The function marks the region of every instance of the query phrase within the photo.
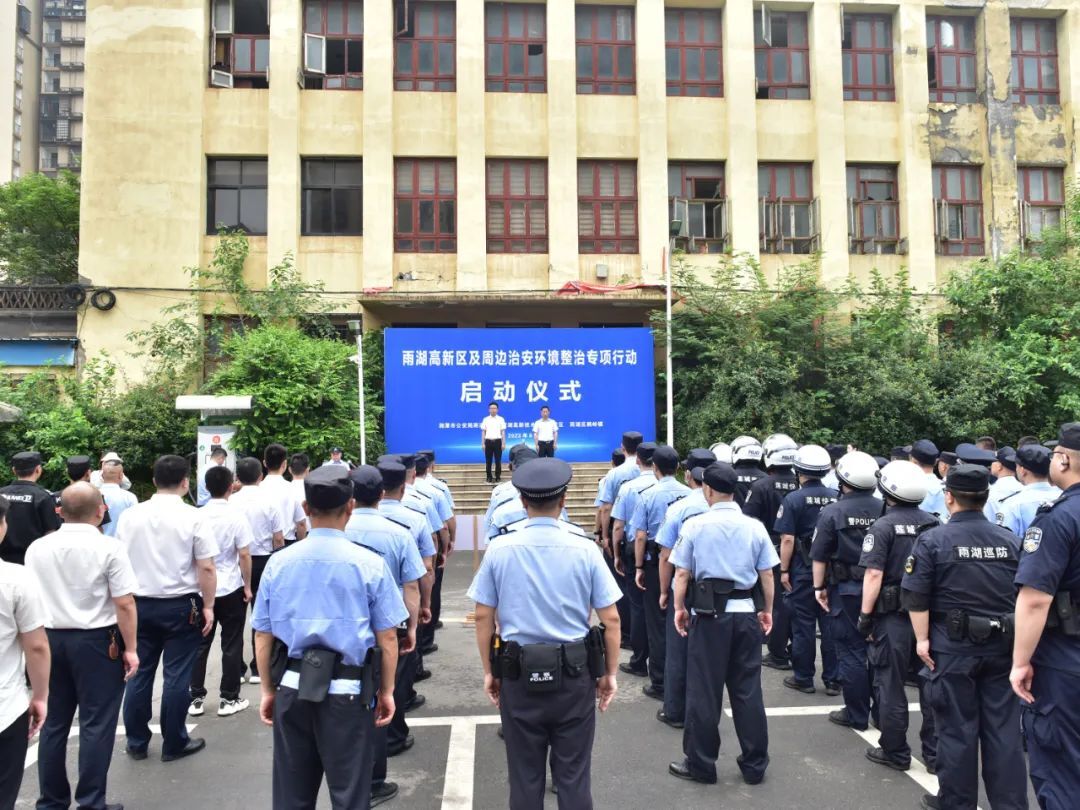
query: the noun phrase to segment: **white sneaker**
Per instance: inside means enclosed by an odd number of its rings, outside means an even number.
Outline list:
[[[191,716],[200,716],[204,714],[204,698],[196,698],[192,700],[187,712]]]
[[[260,684],[261,680],[260,676],[252,674],[248,678],[248,684]]]
[[[218,716],[230,716],[238,713],[249,707],[249,701],[245,699],[241,698],[236,700],[221,700],[219,705]]]

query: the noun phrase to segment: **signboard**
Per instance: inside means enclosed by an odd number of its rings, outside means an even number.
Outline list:
[[[235,472],[236,458],[231,446],[236,434],[236,426],[199,426],[197,432],[197,466],[198,480],[203,480],[202,476],[211,464],[210,455],[214,448],[219,446],[224,448],[228,454],[225,463],[227,467]]]
[[[532,427],[544,404],[551,408],[551,418],[559,423],[557,456],[567,461],[608,461],[625,430],[638,430],[651,440],[655,431],[654,353],[651,329],[637,328],[553,329],[543,328],[499,329],[389,328],[384,331],[386,436],[389,452],[404,452],[433,447],[440,463],[483,463],[480,424],[493,401],[507,423],[507,446],[523,441],[533,447]]]

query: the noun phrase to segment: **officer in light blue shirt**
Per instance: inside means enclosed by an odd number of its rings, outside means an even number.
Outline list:
[[[1016,474],[1023,488],[1000,500],[994,521],[1022,538],[1033,521],[1039,508],[1056,500],[1061,494],[1061,490],[1048,481],[1050,471],[1051,453],[1050,449],[1042,445],[1025,445],[1016,450]]]
[[[260,672],[271,673],[271,648],[276,638],[288,652],[288,666],[278,685],[269,677],[263,677],[260,717],[273,727],[273,806],[315,807],[324,773],[334,807],[367,807],[369,803],[376,727],[388,726],[394,714],[393,685],[398,656],[397,627],[410,616],[394,579],[380,555],[350,542],[344,531],[354,504],[347,469],[323,466],[305,478],[306,508],[313,527],[307,538],[271,556],[263,575],[252,616]],[[325,657],[328,651],[338,655],[327,690],[313,687],[312,699],[299,699],[300,682],[323,669],[304,662],[306,653],[312,659]],[[381,689],[374,709],[359,698],[370,650],[377,646],[381,660]]]
[[[719,723],[723,696],[719,684],[726,684],[742,755],[737,760],[744,782],[753,785],[762,781],[768,762],[768,731],[761,686],[761,645],[772,628],[773,568],[779,561],[768,533],[758,520],[744,515],[734,499],[738,476],[731,465],[718,461],[703,470],[703,489],[710,511],[685,521],[670,559],[677,569],[674,585],[675,626],[680,633],[688,636],[688,668],[686,706],[686,726],[683,740],[684,760],[670,764],[668,772],[679,778],[710,784],[717,782],[716,763],[720,747]],[[687,594],[693,582],[693,603],[688,605]],[[756,589],[760,595],[756,604],[753,594]]]
[[[513,486],[512,479],[501,483],[493,489],[484,520],[483,530],[485,541],[499,532],[492,532],[492,520],[496,511],[505,505],[513,503],[517,500],[519,495],[518,490]],[[508,464],[511,474],[519,466],[527,461],[538,457],[536,451],[523,443],[519,443],[508,450]]]
[[[636,565],[634,547],[636,528],[632,520],[641,493],[655,485],[656,481],[652,465],[652,457],[657,445],[652,442],[642,442],[637,448],[635,459],[639,472],[638,476],[625,482],[620,487],[610,514],[612,519],[611,534],[615,552],[615,567],[617,572],[625,577],[625,591],[629,604],[630,622],[630,643],[632,654],[629,663],[620,664],[620,670],[628,674],[646,678],[649,674],[649,653],[648,636],[644,613],[644,593],[635,583]]]
[[[426,456],[429,462],[427,480],[446,495],[450,506],[452,510],[456,510],[456,504],[453,498],[452,492],[449,486],[444,480],[435,476],[436,455],[434,449],[425,449],[418,451],[418,455]]]
[[[619,552],[613,541],[613,522],[611,512],[621,484],[638,476],[640,472],[636,462],[636,449],[643,440],[642,433],[635,431],[628,431],[623,434],[621,445],[623,460],[616,464],[617,455],[613,454],[613,466],[600,481],[594,504],[597,508],[596,521],[606,562],[624,596],[627,597],[627,586],[633,589],[632,583],[628,581],[618,564]],[[621,643],[624,649],[631,649],[631,611],[629,598],[622,598],[618,603],[623,637]]]
[[[991,465],[991,473],[996,479],[990,487],[988,499],[983,511],[986,518],[992,523],[998,523],[998,516],[1001,512],[1001,502],[1010,496],[1014,495],[1022,489],[1023,485],[1016,475],[1016,450],[1011,447],[1003,447],[996,451],[996,459]]]
[[[414,485],[418,492],[431,498],[435,506],[437,515],[444,526],[449,527],[449,523],[454,517],[454,513],[447,495],[431,481],[427,477],[429,462],[426,456],[418,453],[414,455],[416,470]]]
[[[614,604],[622,596],[595,543],[574,534],[557,520],[573,472],[568,464],[554,458],[541,458],[519,467],[512,476],[528,510],[530,519],[520,529],[505,535],[489,547],[467,595],[476,602],[476,629],[479,648],[485,651],[493,647],[496,620],[501,634],[498,650],[514,654],[515,666],[503,665],[501,679],[494,676],[489,655],[482,654],[487,695],[500,707],[506,750],[511,807],[538,808],[544,805],[545,773],[550,752],[551,771],[561,807],[592,808],[590,769],[597,698],[604,711],[614,696],[620,633],[618,612]],[[598,681],[580,666],[570,667],[570,647],[580,652],[594,609],[602,622],[606,661]],[[564,660],[546,668],[532,661]]]
[[[921,439],[912,443],[910,453],[910,460],[921,468],[926,480],[927,493],[919,507],[923,511],[936,516],[944,522],[948,520],[948,511],[945,505],[944,490],[942,483],[933,470],[940,456],[940,452],[936,445],[928,439]]]
[[[528,519],[527,511],[519,493],[515,488],[512,493],[492,511],[488,527],[487,538],[488,542],[503,534],[516,530]],[[526,463],[539,457],[535,450],[522,445],[522,449],[512,456],[511,470],[516,470]],[[560,521],[566,522],[574,533],[586,536],[577,525],[570,523],[568,515],[564,507],[559,516]]]

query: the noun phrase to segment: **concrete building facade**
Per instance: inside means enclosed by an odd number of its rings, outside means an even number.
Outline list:
[[[907,268],[916,287],[928,292],[960,262],[1009,251],[1061,217],[1065,183],[1076,176],[1076,102],[1080,94],[1080,8],[1074,0],[1044,0],[737,2],[690,0],[534,4],[436,0],[89,0],[86,33],[86,147],[84,151],[81,273],[97,286],[117,288],[117,305],[107,313],[87,308],[81,328],[85,349],[123,356],[127,331],[152,323],[187,283],[181,268],[208,260],[221,225],[250,231],[249,279],[261,284],[269,268],[291,253],[306,279],[322,281],[347,312],[363,311],[369,324],[532,325],[639,325],[657,305],[671,237],[690,265],[707,269],[729,250],[758,259],[767,274],[820,250],[822,278],[829,283]],[[579,285],[646,285],[602,294]]]
[[[19,0],[6,3],[0,13],[0,184],[38,170],[38,128],[37,115],[40,80],[42,20],[41,13],[41,0]]]
[[[62,170],[79,171],[81,167],[82,130],[83,126],[86,0],[44,0],[43,11],[41,104],[40,109],[40,171],[53,177]]]

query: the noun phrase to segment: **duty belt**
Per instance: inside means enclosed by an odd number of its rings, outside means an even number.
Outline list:
[[[948,611],[931,611],[930,615],[931,621],[944,623],[948,637],[952,641],[969,641],[976,644],[985,644],[996,632],[1008,639],[1012,638],[1015,625],[1015,615],[1011,614],[995,617],[974,615],[960,609],[953,609]]]
[[[647,564],[651,563],[655,564],[658,563],[662,547],[654,540],[646,540],[645,549],[647,555],[652,555],[653,559],[651,560],[646,559],[645,563]]]
[[[862,566],[845,563],[837,560],[830,561],[830,580],[831,584],[837,584],[852,581],[857,581],[861,582],[864,578],[866,569]]]
[[[1063,634],[1070,637],[1080,636],[1080,592],[1059,591],[1054,597],[1053,602],[1047,616],[1046,628]]]
[[[332,680],[359,680],[363,677],[364,666],[350,665],[339,663],[334,666],[332,676]],[[301,673],[303,661],[301,659],[289,658],[286,668],[289,671]]]

